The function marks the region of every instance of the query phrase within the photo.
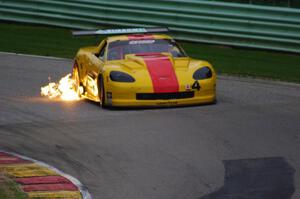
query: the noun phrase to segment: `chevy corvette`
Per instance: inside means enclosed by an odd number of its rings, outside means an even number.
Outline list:
[[[74,36],[105,34],[109,36],[96,46],[81,48],[76,55],[73,68],[72,77],[75,81],[75,91],[81,96],[100,103],[101,107],[114,106],[118,107],[145,106],[171,106],[190,105],[208,103],[214,103],[216,99],[216,74],[212,66],[209,62],[202,60],[197,60],[189,57],[173,38],[161,33],[169,30],[166,28],[134,28],[130,29],[118,29],[87,31],[73,31]]]

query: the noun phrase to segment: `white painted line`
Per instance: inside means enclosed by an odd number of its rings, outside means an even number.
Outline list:
[[[72,176],[69,175],[61,171],[56,168],[45,163],[28,157],[11,152],[8,152],[4,150],[0,150],[0,152],[3,152],[11,155],[16,156],[22,159],[28,160],[33,162],[40,166],[45,167],[55,172],[71,181],[74,185],[76,185],[78,189],[81,193],[83,199],[93,199],[88,191],[87,187],[83,185],[80,181]]]
[[[244,77],[246,76],[230,75],[223,74],[221,75],[217,75],[217,79],[222,80],[231,81],[235,81],[251,83],[265,84],[274,85],[289,86],[296,87],[300,87],[300,83],[286,82],[278,80],[269,79],[259,78],[248,76]]]
[[[46,59],[59,60],[72,61],[72,59],[64,58],[55,57],[49,56],[33,55],[19,53],[5,52],[1,52],[0,50],[0,55],[8,55],[21,56],[26,57],[39,58]]]

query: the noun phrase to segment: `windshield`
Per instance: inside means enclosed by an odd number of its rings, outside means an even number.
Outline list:
[[[175,57],[186,57],[186,56],[182,49],[178,46],[174,40],[166,39],[147,39],[145,40],[129,40],[115,41],[110,43],[108,47],[108,52],[107,59],[110,60],[117,60],[124,59],[126,54],[132,54],[153,53],[161,53],[165,52],[170,53]]]

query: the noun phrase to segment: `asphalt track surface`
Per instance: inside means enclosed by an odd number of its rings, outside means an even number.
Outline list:
[[[0,54],[0,148],[25,155],[45,162],[79,179],[89,190],[94,198],[108,199],[205,199],[300,199],[300,86],[296,84],[281,83],[230,77],[219,77],[217,87],[218,103],[213,105],[160,109],[119,110],[102,110],[97,104],[84,100],[77,102],[66,102],[44,98],[39,96],[41,86],[47,83],[49,74],[54,80],[71,71],[72,61],[68,60],[5,54]]]

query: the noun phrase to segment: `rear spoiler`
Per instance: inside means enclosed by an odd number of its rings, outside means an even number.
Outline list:
[[[109,35],[128,34],[133,34],[150,33],[154,33],[169,32],[169,29],[167,28],[158,27],[154,27],[152,28],[134,28],[116,29],[111,29],[93,30],[86,30],[76,31],[72,31],[72,34],[75,36],[82,36],[99,35]]]

